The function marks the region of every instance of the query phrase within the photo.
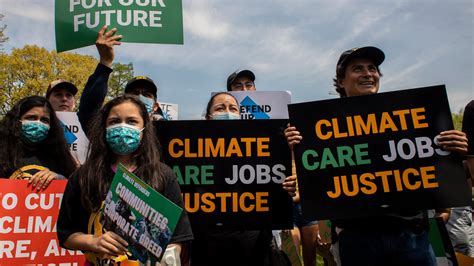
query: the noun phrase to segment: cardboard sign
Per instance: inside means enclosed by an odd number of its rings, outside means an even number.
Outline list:
[[[431,87],[371,95],[289,105],[290,121],[301,134],[303,138],[300,144],[295,146],[295,156],[303,215],[308,219],[347,218],[383,214],[401,211],[409,211],[470,205],[470,194],[459,155],[440,149],[436,144],[436,137],[440,132],[454,128],[444,85]]]
[[[159,104],[161,109],[163,113],[163,118],[166,120],[178,120],[178,104],[160,102]]]
[[[56,235],[56,224],[63,194],[67,181],[65,180],[55,180],[51,182],[46,190],[42,192],[37,192],[30,187],[27,180],[16,180],[0,179],[0,265],[83,265],[85,258],[83,254],[79,251],[72,251],[60,247]]]
[[[115,175],[105,201],[103,227],[110,231],[113,231],[125,239],[129,244],[128,248],[131,254],[143,263],[151,262],[154,266],[156,262],[160,262],[162,257],[171,238],[182,212],[182,208],[170,201],[155,190],[132,173],[127,170],[123,165],[119,164]]]
[[[102,26],[107,25],[111,28],[116,27],[118,30],[118,34],[123,35],[122,42],[148,43],[183,44],[183,33],[182,4],[181,0],[120,0],[116,1],[88,0],[55,0],[55,22],[56,44],[58,52],[74,49],[94,44],[98,33]]]
[[[89,142],[82,128],[76,113],[74,112],[56,112],[57,117],[61,121],[61,125],[64,131],[64,136],[69,147],[71,153],[74,159],[82,165],[85,161]]]
[[[230,92],[237,100],[240,107],[241,119],[245,120],[262,119],[288,119],[288,112],[287,105],[291,103],[291,93],[288,91],[232,91]],[[218,93],[214,92],[211,95]]]
[[[172,168],[176,175],[182,191],[185,208],[188,214],[194,232],[212,229],[239,230],[274,229],[292,228],[292,202],[288,194],[282,187],[282,182],[291,172],[291,158],[288,146],[282,133],[287,120],[244,121],[239,120],[207,120],[203,121],[156,121],[158,136],[163,149],[163,156],[166,164]]]

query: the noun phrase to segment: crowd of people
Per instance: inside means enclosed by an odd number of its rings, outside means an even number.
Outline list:
[[[64,248],[83,251],[91,264],[108,259],[113,263],[135,259],[126,251],[129,243],[116,233],[102,229],[101,218],[103,203],[119,163],[178,206],[183,207],[183,201],[175,173],[162,161],[162,151],[152,121],[164,119],[158,103],[158,89],[154,81],[144,76],[135,77],[127,83],[123,95],[109,101],[104,105],[109,77],[113,70],[114,46],[120,44],[121,35],[117,34],[116,29],[109,30],[104,26],[99,32],[96,44],[100,58],[100,62],[88,80],[81,96],[77,114],[82,127],[90,142],[87,160],[81,166],[70,154],[60,122],[54,112],[74,112],[78,88],[66,80],[54,80],[47,89],[45,97],[33,96],[22,99],[16,103],[0,122],[0,141],[3,147],[0,153],[0,176],[4,178],[29,180],[28,184],[38,191],[46,189],[53,179],[68,179],[57,223],[57,233],[59,242]],[[428,211],[399,212],[373,217],[332,220],[332,240],[329,264],[346,265],[436,265],[436,260],[428,238]],[[277,265],[272,261],[273,235],[271,228],[253,231],[223,231],[193,232],[187,214],[183,211],[169,244],[176,247],[183,265]],[[379,48],[367,46],[348,50],[342,53],[336,65],[336,74],[333,83],[341,98],[375,94],[379,91],[381,74],[380,67],[386,56]],[[315,265],[317,252],[323,245],[319,234],[318,221],[303,219],[295,168],[281,185],[293,200],[294,227],[290,232],[299,254],[300,246],[304,265]],[[227,79],[227,91],[214,94],[210,99],[206,108],[205,120],[225,120],[240,119],[239,103],[230,91],[256,90],[254,73],[249,70],[233,72]],[[443,149],[461,154],[465,160],[466,176],[469,186],[474,175],[474,101],[470,101],[465,110],[462,131],[454,130],[439,132],[437,145]],[[471,205],[445,210],[436,210],[438,215],[444,217],[455,251],[474,257],[474,237]],[[291,150],[304,138],[292,124],[283,131]]]

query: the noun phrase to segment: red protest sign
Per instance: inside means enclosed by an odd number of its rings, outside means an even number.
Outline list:
[[[79,251],[72,251],[60,247],[56,235],[56,224],[63,194],[67,181],[65,180],[56,180],[51,182],[49,186],[45,191],[37,192],[33,190],[26,180],[18,180],[0,179],[0,265],[23,265],[27,264],[32,265],[83,265],[85,260],[84,255]]]

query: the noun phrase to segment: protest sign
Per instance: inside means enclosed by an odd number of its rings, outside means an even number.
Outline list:
[[[188,213],[194,232],[215,229],[237,230],[274,229],[292,228],[292,202],[288,194],[282,187],[282,182],[291,172],[291,158],[288,146],[282,132],[288,120],[243,121],[239,120],[226,121],[222,120],[199,121],[156,121],[158,136],[161,144],[165,163],[171,167],[176,175],[182,191],[185,208]]]
[[[181,208],[160,194],[120,164],[118,167],[105,201],[103,227],[110,231],[113,231],[118,234],[129,243],[128,249],[133,256],[143,263],[150,263],[153,265],[160,261],[172,236],[174,230],[182,212]]]
[[[64,131],[64,136],[68,145],[69,149],[75,160],[81,164],[85,162],[89,142],[82,128],[76,113],[74,112],[56,112],[57,117],[61,121],[61,125]]]
[[[18,180],[0,179],[0,265],[83,265],[85,258],[83,254],[79,251],[72,251],[60,247],[56,235],[56,224],[63,194],[67,181],[63,180],[55,180],[51,182],[46,190],[42,192],[37,192],[30,187],[27,180]]]
[[[240,107],[241,119],[245,120],[260,119],[288,119],[288,112],[287,105],[291,103],[291,93],[288,91],[229,91],[236,99]],[[218,93],[214,92],[211,95]]]
[[[470,194],[459,155],[445,151],[436,145],[436,137],[441,131],[450,130],[453,126],[446,93],[444,86],[431,87],[371,95],[289,105],[290,120],[303,137],[301,143],[295,146],[295,155],[303,215],[308,219],[346,218],[381,214],[400,211],[409,211],[457,206],[465,206],[470,204]]]
[[[148,43],[183,44],[182,0],[120,0],[116,1],[104,0],[55,0],[55,20],[56,46],[58,52],[74,49],[94,44],[97,37],[98,32],[103,25],[109,25],[111,29],[115,26],[118,30],[118,34],[123,35],[122,42]]]
[[[165,120],[178,120],[178,104],[161,102],[159,104],[161,109],[163,113],[162,115]]]

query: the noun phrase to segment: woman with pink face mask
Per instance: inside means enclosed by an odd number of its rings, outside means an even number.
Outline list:
[[[75,164],[67,146],[62,127],[53,110],[46,98],[39,96],[32,96],[21,99],[13,107],[4,117],[0,124],[0,145],[2,149],[0,152],[0,178],[21,179],[25,179],[30,180],[28,184],[38,191],[46,189],[50,182],[55,179],[63,179],[68,177],[75,169]]]

